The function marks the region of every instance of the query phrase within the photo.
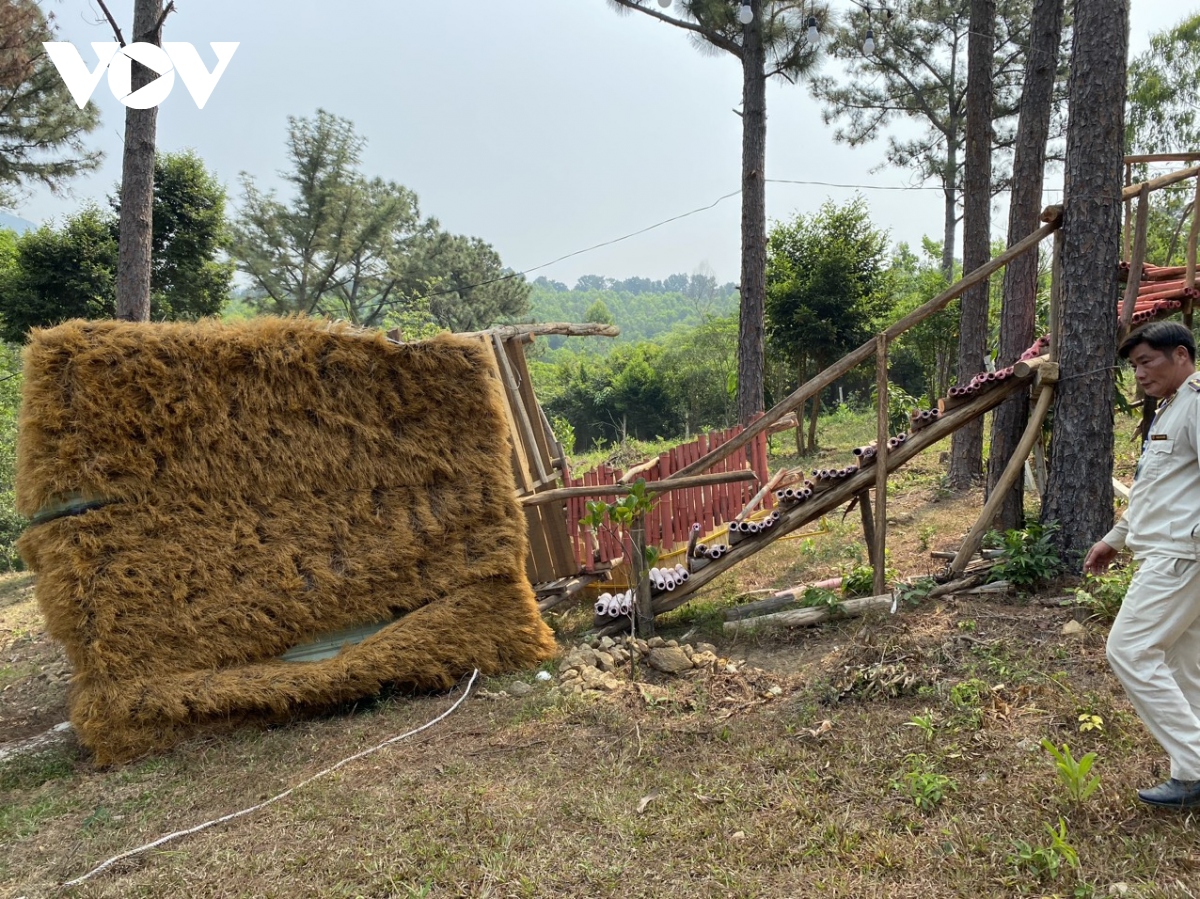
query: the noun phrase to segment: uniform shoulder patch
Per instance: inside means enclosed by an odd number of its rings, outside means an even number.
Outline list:
[[[1188,377],[1185,383],[1195,392],[1200,392],[1200,372],[1197,372]]]

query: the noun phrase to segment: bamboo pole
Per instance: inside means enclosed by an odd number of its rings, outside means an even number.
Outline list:
[[[652,604],[649,574],[645,550],[646,545],[645,518],[643,514],[638,514],[633,520],[630,530],[631,547],[633,556],[630,561],[633,571],[637,573],[635,627],[638,638],[647,639],[654,636],[655,628],[655,616]]]
[[[524,404],[517,379],[507,355],[506,346],[498,335],[492,334],[494,349],[503,381],[510,395],[510,402],[515,411],[518,428],[528,450],[525,454],[527,461],[533,461],[533,474],[537,477],[539,484],[544,484],[551,480],[542,463],[541,455],[527,410]],[[516,435],[512,435],[514,440],[518,439]]]
[[[611,484],[557,488],[540,493],[518,498],[523,506],[537,505],[559,501],[574,497],[629,494],[635,489],[633,485]],[[748,470],[729,471],[678,479],[648,482],[645,489],[650,493],[655,494],[675,490],[756,479],[755,472]]]
[[[1043,387],[1034,410],[1020,439],[980,515],[960,546],[950,568],[953,577],[961,576],[968,562],[978,549],[983,537],[1016,480],[1023,473],[1025,460],[1031,451],[1053,400],[1053,383],[1047,383]]]
[[[455,337],[497,337],[504,339],[515,337],[529,337],[541,335],[590,336],[617,337],[620,333],[619,326],[596,323],[538,323],[534,324],[502,325],[482,331],[455,333]]]
[[[671,478],[685,477],[705,470],[747,444],[759,433],[768,429],[787,414],[798,408],[810,398],[871,357],[877,341],[874,337],[808,381],[750,425],[739,435],[718,448],[672,474]],[[968,289],[982,282],[1013,259],[1034,248],[1045,238],[1061,226],[1061,215],[1056,215],[1039,229],[949,287],[944,291],[888,328],[884,333],[891,340],[938,312]]]
[[[875,543],[875,530],[869,490],[863,490],[858,496],[859,507],[864,536],[864,541],[868,549],[869,562],[873,567],[876,563],[877,555]]]
[[[739,522],[743,521],[760,504],[767,494],[776,489],[782,480],[789,474],[789,469],[781,469],[772,477],[768,481],[751,499],[736,517],[735,520]]]
[[[876,356],[877,411],[877,448],[875,488],[874,532],[873,536],[874,592],[881,595],[886,587],[885,559],[886,535],[887,475],[889,425],[888,418],[888,361],[887,352],[888,340],[886,334],[879,334],[877,338]]]
[[[1129,332],[1140,285],[1141,275],[1145,257],[1148,227],[1149,199],[1150,190],[1147,183],[1143,183],[1137,195],[1138,203],[1132,253],[1130,260],[1129,274],[1124,297],[1119,328],[1118,340]]]
[[[1124,161],[1128,163],[1173,162],[1186,162],[1200,160],[1200,153],[1192,152],[1190,153],[1141,154],[1125,156]]]

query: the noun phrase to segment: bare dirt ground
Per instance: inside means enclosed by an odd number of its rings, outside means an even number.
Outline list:
[[[460,695],[380,698],[349,710],[279,726],[199,735],[169,752],[116,769],[98,770],[69,733],[0,761],[0,896],[367,897],[466,896],[517,897],[941,897],[945,896],[1200,897],[1200,836],[1192,815],[1166,814],[1139,806],[1133,791],[1166,776],[1165,759],[1130,709],[1104,659],[1105,624],[1090,621],[1077,633],[1063,633],[1080,615],[1060,601],[1071,585],[1059,583],[1034,596],[949,597],[819,627],[731,634],[721,630],[721,610],[751,590],[774,589],[843,572],[864,558],[856,518],[831,518],[824,528],[767,549],[662,622],[666,638],[713,645],[720,662],[675,678],[618,664],[612,688],[575,695],[562,687],[564,659],[546,666],[549,683],[525,673],[486,680],[460,708],[435,727],[344,766],[265,808],[125,859],[77,887],[60,886],[121,852],[265,801],[344,759],[432,720]],[[0,748],[29,738],[66,719],[67,667],[57,647],[45,637],[27,576],[0,585]],[[898,488],[890,507],[890,564],[903,576],[936,569],[928,551],[955,545],[980,507],[980,496],[948,497],[937,487],[934,462]],[[1097,786],[1085,799],[1056,768],[1041,740],[1068,746],[1074,760],[1094,751]],[[581,611],[552,617],[565,653],[580,643]]]

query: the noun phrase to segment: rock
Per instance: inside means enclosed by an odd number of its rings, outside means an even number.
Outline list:
[[[662,637],[656,636],[650,639],[647,644],[650,649],[660,648],[666,646],[666,642]]]
[[[618,646],[613,648],[610,652],[613,660],[616,665],[624,665],[628,663],[631,657],[629,650],[623,647]]]
[[[735,674],[738,672],[738,667],[736,663],[731,662],[726,664],[724,669],[726,673]]]
[[[1082,636],[1085,632],[1085,628],[1080,622],[1072,620],[1064,624],[1060,633],[1065,636]]]
[[[693,663],[682,650],[677,647],[664,646],[652,649],[649,654],[648,664],[657,670],[672,675],[678,675],[693,668]]]
[[[610,650],[616,645],[610,636],[603,636],[599,642],[599,649],[605,651]]]
[[[719,659],[714,653],[706,651],[695,652],[692,656],[692,661],[695,668],[706,668],[713,667],[718,663]]]
[[[600,683],[600,689],[610,692],[615,692],[621,689],[621,681],[612,674],[603,674]]]
[[[708,653],[714,656],[718,655],[717,647],[711,643],[701,642],[695,645],[695,651],[699,653]]]
[[[596,667],[603,672],[613,672],[615,669],[615,658],[611,653],[602,650],[596,653],[597,657]]]
[[[511,695],[519,697],[526,696],[534,692],[533,686],[523,681],[514,681],[508,686],[507,690]]]
[[[689,658],[693,658],[695,652],[693,648],[690,644],[684,644],[680,646],[680,647]]]
[[[776,685],[772,685],[767,692],[770,696],[777,697],[781,696],[784,691],[780,686]]]
[[[596,667],[597,663],[597,655],[595,651],[589,647],[584,646],[575,649],[570,652],[564,660],[563,666],[567,668],[575,668]]]
[[[580,677],[580,670],[576,668],[570,668],[563,671],[560,675],[560,680],[564,682],[574,680],[578,680]]]
[[[1119,897],[1128,895],[1130,891],[1129,883],[1123,882],[1117,882],[1110,885],[1107,890],[1107,895],[1113,897]]]
[[[552,680],[552,675],[549,671],[543,670],[539,670],[535,676],[537,680],[543,682]]]
[[[634,644],[638,653],[643,656],[648,654],[650,648],[648,642],[641,639],[637,639]]]
[[[739,830],[730,835],[730,840],[735,842],[744,840],[746,836],[744,832]]]
[[[678,648],[680,644],[677,640],[673,640],[666,641],[666,646],[672,648]]]

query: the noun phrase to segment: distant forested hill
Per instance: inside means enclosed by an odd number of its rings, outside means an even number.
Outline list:
[[[620,342],[633,342],[653,339],[664,334],[677,324],[699,325],[706,317],[728,315],[738,308],[738,293],[734,284],[717,285],[715,278],[701,274],[678,274],[661,281],[639,278],[618,281],[594,275],[581,277],[574,288],[541,277],[533,282],[530,298],[532,317],[537,321],[585,322],[594,321],[615,323],[621,330]],[[549,348],[555,348],[563,343],[564,338],[549,338]]]

